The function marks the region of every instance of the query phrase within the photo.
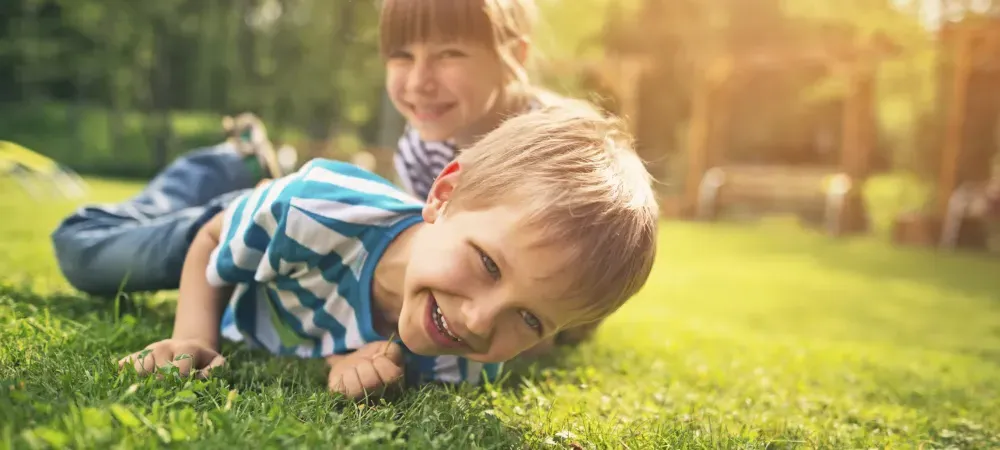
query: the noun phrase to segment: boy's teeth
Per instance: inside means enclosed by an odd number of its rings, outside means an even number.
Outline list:
[[[448,326],[448,324],[439,307],[435,306],[435,312],[438,319],[438,322],[441,326],[442,331],[447,335],[453,339],[460,342],[462,340],[453,334]]]

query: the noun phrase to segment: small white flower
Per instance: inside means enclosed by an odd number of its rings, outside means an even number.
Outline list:
[[[572,432],[565,430],[559,431],[561,432],[556,433],[556,436],[564,440],[574,438],[575,436]]]

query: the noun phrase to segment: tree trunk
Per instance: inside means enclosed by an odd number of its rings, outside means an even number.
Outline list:
[[[170,152],[172,133],[169,102],[170,78],[170,60],[166,35],[166,26],[158,19],[153,27],[153,58],[154,64],[150,71],[149,78],[150,99],[151,113],[149,117],[153,132],[152,151],[152,162],[154,170],[159,170],[166,166]]]
[[[353,25],[355,21],[355,14],[357,2],[340,2],[338,22],[334,29],[341,31],[334,34],[334,46],[342,51],[346,51],[351,42],[351,38],[354,32]],[[340,95],[339,91],[335,91],[332,111],[332,117],[330,121],[328,136],[335,140],[338,135],[342,132],[343,124],[343,111],[347,105],[344,104],[342,95]],[[335,73],[345,70],[342,60],[331,70]],[[329,148],[325,150],[328,154],[331,150],[337,151]],[[343,89],[340,85],[333,89]]]

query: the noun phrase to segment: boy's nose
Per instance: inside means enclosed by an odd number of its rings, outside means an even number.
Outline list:
[[[490,344],[496,320],[496,313],[495,309],[485,302],[479,302],[470,300],[464,303],[462,309],[464,327],[470,335],[465,337],[466,341],[477,351],[486,351]]]

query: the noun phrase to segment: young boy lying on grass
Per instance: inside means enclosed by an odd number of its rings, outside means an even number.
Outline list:
[[[638,291],[648,278],[655,255],[658,215],[649,175],[618,124],[581,103],[568,102],[509,119],[447,166],[434,183],[426,204],[410,197],[382,178],[349,164],[326,160],[313,160],[297,172],[262,185],[234,201],[199,230],[184,263],[173,335],[121,360],[120,366],[132,365],[143,375],[171,363],[183,374],[205,375],[225,362],[219,351],[220,336],[278,354],[328,360],[330,389],[356,399],[404,380],[406,384],[478,382],[482,374],[495,378],[501,364],[562,329],[607,317]]]

